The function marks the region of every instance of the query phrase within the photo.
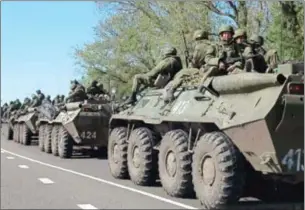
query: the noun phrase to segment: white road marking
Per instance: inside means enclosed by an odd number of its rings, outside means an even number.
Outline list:
[[[39,178],[38,180],[42,182],[44,184],[52,184],[55,183],[51,180],[47,178]]]
[[[5,157],[8,159],[15,159],[15,157],[7,156],[9,157]]]
[[[26,165],[18,165],[18,167],[23,169],[27,169],[30,168]]]
[[[70,173],[97,181],[106,184],[113,186],[130,191],[136,193],[149,197],[153,198],[157,200],[187,209],[198,209],[198,208],[191,206],[178,202],[159,196],[143,191],[133,188],[129,187],[119,184],[109,181],[96,177],[82,173],[78,172],[68,169],[57,166],[39,161],[34,159],[23,156],[9,151],[3,149],[5,152],[20,158],[46,166],[52,168],[56,169]]]
[[[82,209],[99,209],[90,204],[77,204],[78,207]]]

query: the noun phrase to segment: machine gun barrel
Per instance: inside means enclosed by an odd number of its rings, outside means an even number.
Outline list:
[[[246,93],[256,91],[264,88],[281,85],[286,81],[286,77],[282,74],[270,74],[248,73],[240,73],[238,74],[234,74],[223,76],[214,77],[211,82],[210,86],[216,91],[220,94]]]

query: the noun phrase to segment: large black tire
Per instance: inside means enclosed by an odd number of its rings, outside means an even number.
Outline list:
[[[127,141],[127,129],[124,127],[117,127],[112,130],[109,137],[108,146],[108,163],[112,176],[117,179],[126,179],[130,176],[128,176],[127,155],[127,151],[128,145],[126,139]]]
[[[67,131],[66,131],[64,127],[61,127],[60,130],[60,137],[58,145],[58,149],[59,157],[64,158],[71,158],[73,151],[73,141],[71,137]]]
[[[21,139],[20,140],[21,129],[21,125],[19,124],[17,124],[17,137],[16,142],[19,143],[20,143]]]
[[[150,129],[144,127],[140,127],[132,131],[129,140],[128,145],[127,156],[128,162],[127,160],[129,175],[133,183],[137,185],[145,186],[149,186],[153,185],[156,181],[157,175],[158,174],[157,167],[157,156],[155,153],[153,148],[155,144],[155,140],[153,135]]]
[[[27,126],[25,125],[27,124],[22,124],[21,126],[22,130],[21,128],[22,133],[21,136],[22,136],[21,141],[22,144],[27,145],[31,145],[31,132]]]
[[[13,138],[14,134],[13,129],[12,130],[8,124],[7,126],[6,139],[9,140],[13,140]]]
[[[226,205],[237,203],[243,192],[245,182],[244,177],[244,160],[242,155],[227,136],[220,132],[211,132],[203,135],[199,140],[195,148],[193,156],[193,163],[192,167],[193,183],[196,194],[198,198],[207,209],[220,208]]]
[[[51,137],[52,141],[51,139],[51,147],[52,153],[54,156],[58,156],[59,155],[58,152],[58,143],[59,139],[58,141],[59,135],[59,126],[55,124],[56,125],[53,125]]]
[[[46,153],[50,153],[52,152],[51,149],[51,141],[52,141],[51,137],[52,129],[52,125],[50,125],[46,124],[44,128],[45,129],[44,132],[44,150]]]
[[[23,127],[25,127],[24,123],[20,123],[22,124],[19,124],[19,132],[18,139],[18,143],[23,144],[24,144],[23,133],[25,128]]]
[[[185,131],[181,130],[174,130],[166,133],[161,142],[159,153],[159,159],[158,163],[159,167],[159,174],[160,180],[164,189],[170,196],[177,197],[184,197],[194,195],[193,187],[192,182],[192,170],[191,166],[192,162],[192,155],[188,151],[188,135]]]
[[[44,134],[45,128],[44,130],[45,125],[44,124],[40,124],[39,129],[38,141],[39,147],[42,152],[44,152]]]

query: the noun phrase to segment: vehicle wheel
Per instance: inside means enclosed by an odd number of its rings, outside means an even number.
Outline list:
[[[19,124],[17,124],[17,143],[20,143],[20,139],[21,141],[20,137],[21,131],[20,133],[21,129],[21,125]]]
[[[198,198],[207,209],[220,208],[224,205],[232,204],[238,202],[239,198],[241,197],[245,182],[244,177],[244,169],[243,171],[244,163],[241,154],[228,137],[224,134],[220,132],[212,132],[204,135],[200,138],[195,148],[193,156],[193,163],[192,167],[193,171],[193,183],[196,194]]]
[[[54,156],[58,156],[58,143],[59,131],[59,127],[58,125],[54,125],[52,129],[51,140],[51,147],[52,153]]]
[[[127,141],[127,129],[124,127],[119,127],[113,129],[110,134],[108,144],[108,162],[110,170],[111,173],[114,178],[120,179],[124,179],[128,178],[127,154],[127,150],[128,146]]]
[[[156,180],[157,173],[157,156],[153,150],[155,140],[153,134],[148,128],[143,127],[137,128],[131,132],[128,144],[127,156],[128,162],[127,160],[129,175],[133,183],[137,185],[146,186],[150,186],[154,184]]]
[[[25,127],[24,129],[25,126],[23,122],[22,124],[19,124],[19,130],[18,143],[23,144],[24,144],[24,139],[23,136]]]
[[[31,143],[31,137],[29,128],[24,124],[22,124],[21,127],[21,143],[25,145],[30,145]]]
[[[62,158],[70,158],[72,156],[73,150],[73,141],[69,134],[68,133],[63,126],[62,128],[61,126],[60,133],[61,133],[60,136],[58,147],[59,156]]]
[[[44,130],[45,125],[44,124],[40,124],[39,128],[38,141],[39,147],[42,152],[44,152],[44,132],[45,128]]]
[[[50,125],[46,124],[44,128],[44,151],[47,153],[51,153],[51,141],[52,125]]]
[[[158,163],[159,167],[159,172],[160,180],[165,191],[170,195],[174,197],[183,197],[187,196],[194,195],[193,187],[192,182],[192,168],[191,170],[192,157],[188,150],[188,135],[185,131],[181,130],[174,130],[166,133],[161,142],[159,153],[159,159]]]
[[[8,124],[7,128],[6,137],[7,140],[12,140],[14,135],[13,128],[12,130]]]

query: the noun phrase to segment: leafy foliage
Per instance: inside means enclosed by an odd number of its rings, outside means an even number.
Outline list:
[[[117,87],[119,95],[128,94],[132,83],[132,79],[135,74],[148,71],[154,67],[159,59],[161,49],[168,44],[177,48],[179,54],[183,59],[185,48],[181,32],[184,30],[189,50],[191,51],[192,36],[194,31],[198,29],[204,29],[216,34],[220,25],[228,23],[234,26],[247,29],[248,34],[259,33],[265,37],[267,47],[271,47],[278,50],[283,59],[303,59],[304,43],[304,11],[302,2],[293,1],[289,2],[285,1],[272,3],[264,1],[158,1],[121,0],[116,2],[104,1],[96,3],[102,14],[107,14],[107,18],[100,22],[95,29],[96,41],[75,49],[75,56],[77,63],[83,71],[85,84],[94,79],[104,82],[106,88]],[[215,40],[218,36],[210,36]]]

